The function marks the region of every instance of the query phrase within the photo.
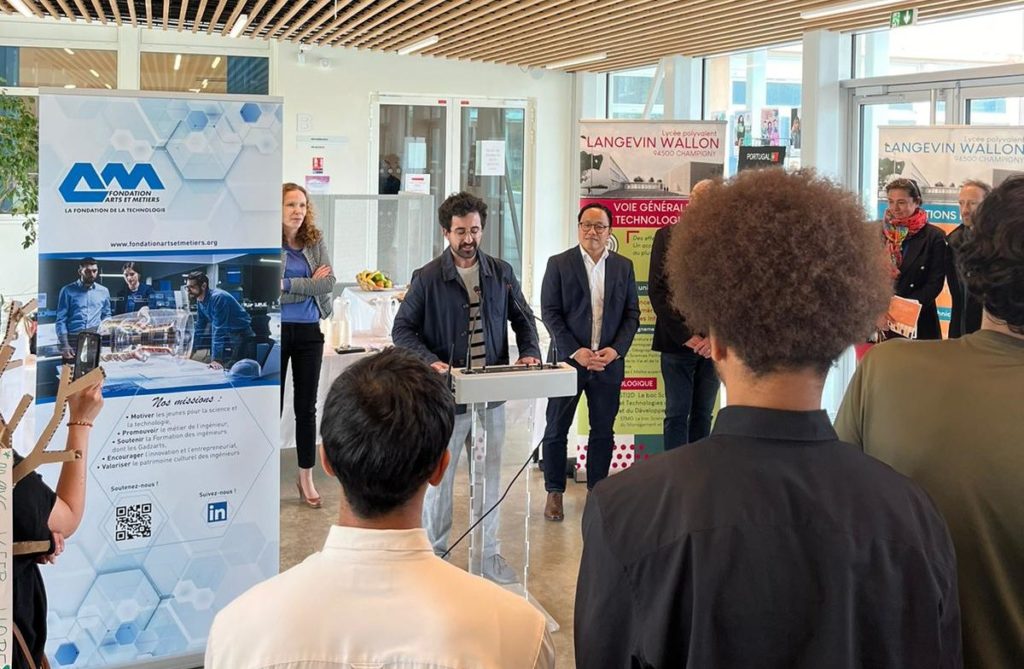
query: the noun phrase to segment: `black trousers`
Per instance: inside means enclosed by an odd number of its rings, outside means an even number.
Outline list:
[[[663,423],[664,449],[670,450],[684,444],[695,442],[710,435],[712,415],[720,384],[712,361],[688,349],[682,353],[661,352],[661,365],[666,401],[665,417]]]
[[[610,468],[614,443],[613,427],[619,409],[620,389],[624,373],[624,360],[618,359],[612,363],[602,372],[591,372],[574,365],[577,369],[577,391],[575,396],[550,398],[547,405],[545,430],[542,445],[545,488],[547,492],[564,492],[566,487],[566,466],[568,434],[572,426],[580,396],[585,393],[587,397],[590,432],[588,438],[586,461],[588,491],[607,476]]]
[[[310,469],[316,464],[316,399],[323,352],[324,338],[318,323],[281,323],[281,411],[283,406],[288,365],[292,363],[293,401],[296,424],[296,448],[299,468]]]

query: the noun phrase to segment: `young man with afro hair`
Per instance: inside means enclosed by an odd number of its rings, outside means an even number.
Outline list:
[[[856,197],[811,172],[749,171],[714,187],[687,210],[686,224],[673,234],[665,264],[675,307],[710,338],[711,355],[729,398],[708,438],[653,458],[611,478],[590,493],[583,521],[584,545],[576,598],[575,635],[577,667],[622,667],[933,668],[960,667],[959,615],[954,552],[944,521],[926,494],[908,479],[838,438],[820,403],[826,372],[848,346],[864,339],[886,307],[892,287],[875,230],[868,225]]]

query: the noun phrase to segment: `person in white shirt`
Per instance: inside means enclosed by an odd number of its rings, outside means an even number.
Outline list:
[[[440,483],[450,458],[447,446],[454,424],[454,402],[443,378],[411,352],[393,347],[353,365],[334,382],[323,410],[321,460],[327,473],[338,478],[342,487],[338,523],[331,528],[323,549],[291,569],[250,589],[217,614],[208,638],[205,669],[312,669],[407,666],[421,668],[553,668],[555,652],[542,615],[523,599],[479,577],[473,576],[435,556],[420,520],[426,487]]]
[[[547,497],[544,514],[546,519],[558,522],[564,519],[562,498],[566,483],[567,437],[581,393],[587,394],[590,429],[587,449],[587,484],[590,489],[608,475],[613,451],[613,428],[619,407],[620,387],[625,375],[624,358],[639,327],[639,300],[632,261],[607,249],[613,222],[613,212],[599,203],[588,203],[578,213],[578,245],[549,259],[543,280],[541,293],[542,317],[553,337],[549,360],[570,363],[577,371],[577,393],[573,396],[549,399],[546,411],[546,426],[542,444]]]

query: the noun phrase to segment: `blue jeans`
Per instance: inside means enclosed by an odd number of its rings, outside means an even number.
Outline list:
[[[474,457],[473,446],[469,439],[471,432],[471,414],[468,410],[461,414],[456,414],[453,432],[448,445],[451,459],[439,486],[427,486],[422,515],[423,525],[436,555],[442,556],[449,548],[449,537],[452,525],[454,481],[461,454],[465,450],[469,457]],[[486,429],[486,449],[483,466],[485,479],[483,499],[477,498],[471,501],[476,507],[474,511],[477,518],[497,503],[500,491],[501,452],[505,434],[505,405],[501,404],[478,413],[478,428]],[[483,521],[483,555],[485,559],[499,552],[500,548],[497,537],[500,511],[496,510]]]
[[[711,427],[711,419],[720,383],[711,360],[693,352],[678,354],[662,352],[661,357],[661,369],[664,381],[666,405],[663,427],[665,451],[703,438],[709,435]]]

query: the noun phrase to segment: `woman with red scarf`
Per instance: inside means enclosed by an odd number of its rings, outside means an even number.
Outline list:
[[[935,300],[943,288],[945,277],[945,258],[947,251],[945,236],[941,229],[927,223],[927,213],[921,208],[922,198],[919,187],[913,180],[900,178],[889,183],[886,187],[888,206],[883,219],[883,235],[892,267],[896,295],[921,302],[922,307],[917,326],[917,339],[942,339]],[[887,331],[886,338],[900,336]]]

